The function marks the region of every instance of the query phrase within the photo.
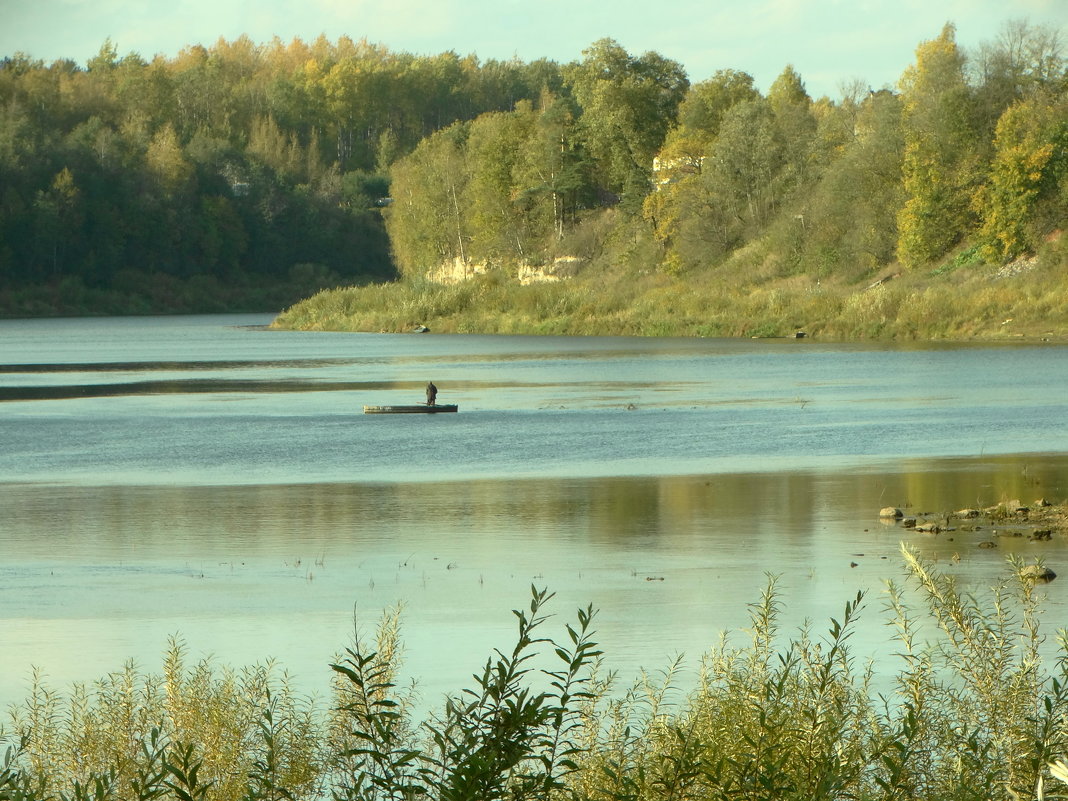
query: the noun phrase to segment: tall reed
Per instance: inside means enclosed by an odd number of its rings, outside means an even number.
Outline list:
[[[986,593],[972,596],[915,552],[904,547],[905,581],[888,583],[884,616],[901,661],[891,689],[876,694],[873,667],[851,653],[851,636],[867,612],[865,595],[856,594],[822,632],[807,626],[787,636],[779,622],[782,601],[774,578],[750,610],[750,638],[738,646],[725,634],[702,660],[699,681],[687,690],[677,686],[681,660],[620,690],[593,638],[594,609],[580,609],[556,640],[544,634],[552,594],[533,587],[527,608],[515,610],[516,634],[512,647],[492,653],[469,687],[447,698],[441,711],[416,719],[413,689],[398,684],[402,657],[399,609],[386,610],[372,638],[359,631],[333,664],[333,703],[325,714],[295,694],[270,664],[237,671],[204,661],[189,666],[181,643],[171,642],[161,675],[146,675],[130,666],[64,698],[39,683],[13,714],[0,771],[0,800],[5,801],[246,801],[404,801],[408,800],[613,801],[845,801],[891,801],[1068,798],[1068,681],[1068,644],[1059,633],[1052,665],[1046,665],[1050,646],[1041,630],[1041,595],[1019,561],[1010,561],[1006,578]]]

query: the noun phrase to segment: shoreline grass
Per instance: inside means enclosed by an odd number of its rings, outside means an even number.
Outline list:
[[[659,273],[613,274],[598,270],[561,282],[521,285],[502,271],[486,273],[453,285],[414,281],[325,290],[282,311],[272,324],[276,329],[406,333],[422,325],[437,333],[674,336],[719,337],[788,337],[800,332],[827,340],[1068,341],[1068,269],[1056,259],[1051,267],[1034,266],[1021,273],[976,267],[925,274],[907,274],[854,284],[795,276],[749,283],[715,275],[681,278]]]

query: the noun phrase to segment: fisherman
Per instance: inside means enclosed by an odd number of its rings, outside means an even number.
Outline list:
[[[436,402],[437,388],[431,381],[426,388],[427,406],[434,406]]]

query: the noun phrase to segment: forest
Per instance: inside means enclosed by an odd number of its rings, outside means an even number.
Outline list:
[[[363,286],[361,299],[324,292],[316,302],[400,308],[426,289],[478,277],[483,290],[467,292],[466,305],[567,307],[559,320],[623,318],[644,304],[644,320],[689,295],[771,292],[749,316],[802,298],[810,307],[779,318],[779,328],[818,315],[811,297],[835,287],[854,293],[899,277],[993,278],[1041,268],[1040,288],[1064,281],[1067,257],[1059,232],[1068,213],[1068,77],[1059,32],[1020,21],[1008,21],[995,39],[968,53],[958,46],[952,23],[922,43],[895,87],[871,88],[858,79],[840,87],[840,98],[810,98],[801,75],[789,64],[763,94],[745,72],[725,68],[692,85],[683,66],[652,51],[634,56],[610,38],[594,42],[575,63],[488,61],[451,52],[422,57],[351,39],[255,43],[246,38],[188,47],[174,58],[120,55],[109,40],[83,69],[69,60],[46,65],[20,53],[0,61],[0,314],[242,310],[273,311],[324,289]],[[570,278],[576,287],[618,287],[615,309],[587,308],[548,285]],[[345,326],[322,310],[289,318],[295,327]],[[373,323],[396,328],[434,318],[431,308]],[[498,331],[516,308],[493,308]],[[1044,318],[1068,316],[1039,297]],[[705,333],[743,333],[726,324]],[[541,307],[531,326],[555,314]]]
[[[46,65],[21,52],[0,61],[0,314],[115,313],[146,311],[274,310],[322,287],[392,279],[396,274],[380,212],[392,163],[436,129],[486,112],[508,110],[524,98],[537,98],[545,86],[559,88],[559,67],[548,63],[483,63],[451,53],[421,58],[350,40],[256,44],[245,38],[187,47],[174,58],[155,57],[150,63],[135,53],[121,56],[109,40],[83,69],[70,60]]]

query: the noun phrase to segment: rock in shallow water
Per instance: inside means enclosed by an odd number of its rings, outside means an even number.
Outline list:
[[[1038,581],[1051,581],[1056,577],[1056,573],[1049,568],[1038,564],[1024,566],[1019,573],[1022,578]]]

